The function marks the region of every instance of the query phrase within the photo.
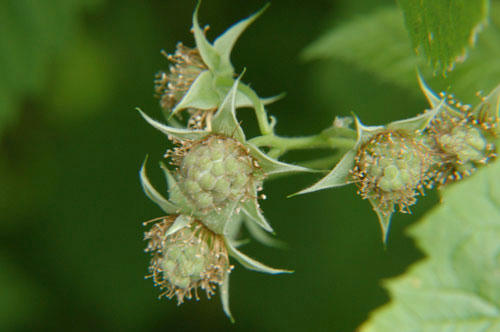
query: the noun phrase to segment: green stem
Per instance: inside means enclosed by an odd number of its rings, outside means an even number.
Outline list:
[[[249,142],[259,147],[270,147],[268,148],[279,150],[279,156],[290,150],[321,149],[319,148],[336,149],[341,149],[346,150],[351,148],[355,143],[355,139],[346,137],[329,137],[322,133],[316,135],[299,137],[283,137],[271,134],[260,136],[250,139]]]
[[[273,128],[270,122],[269,123],[269,118],[262,102],[255,92],[251,88],[241,82],[237,88],[248,97],[249,97],[254,105],[255,112],[258,124],[260,130],[262,135],[267,135],[273,133]]]
[[[329,156],[299,163],[299,165],[308,168],[322,170],[320,169],[329,170],[332,168],[333,164],[334,165],[342,158],[345,152],[345,150],[344,150],[339,151],[339,152]]]

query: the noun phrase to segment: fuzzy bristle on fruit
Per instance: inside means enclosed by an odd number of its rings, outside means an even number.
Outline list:
[[[182,43],[178,43],[174,54],[170,54],[162,53],[167,59],[171,63],[168,72],[161,71],[155,75],[155,95],[160,101],[160,106],[166,111],[171,111],[174,107],[182,98],[189,89],[195,80],[201,72],[207,69],[206,65],[203,61],[197,49],[184,46]]]
[[[159,297],[165,296],[169,298],[176,296],[179,305],[186,299],[199,299],[198,288],[204,290],[209,298],[215,293],[216,288],[222,284],[227,273],[231,271],[232,267],[229,263],[228,253],[222,236],[214,233],[208,229],[201,223],[195,220],[188,226],[179,230],[171,235],[165,236],[177,217],[178,216],[167,216],[146,222],[146,224],[153,223],[152,227],[145,234],[145,238],[148,242],[146,250],[152,256],[149,268],[150,273],[146,278],[152,278],[155,285],[159,287],[162,291]]]
[[[443,112],[433,119],[428,129],[428,135],[430,139],[431,146],[437,156],[439,157],[435,165],[435,173],[434,178],[435,182],[439,187],[459,180],[470,175],[475,172],[478,166],[485,164],[496,157],[496,147],[493,140],[489,139],[495,137],[494,129],[496,125],[496,121],[492,123],[492,119],[486,117],[483,113],[479,112],[479,117],[463,109],[453,113],[447,112]]]
[[[411,134],[402,131],[386,130],[376,134],[360,147],[355,158],[355,166],[351,173],[353,180],[358,185],[358,192],[363,199],[371,199],[376,202],[378,211],[385,215],[393,214],[396,204],[401,212],[409,212],[408,207],[416,203],[416,196],[422,193],[429,178],[429,169],[432,162],[429,149],[418,139]]]

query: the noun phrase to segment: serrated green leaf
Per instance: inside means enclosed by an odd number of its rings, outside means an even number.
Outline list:
[[[375,311],[367,322],[360,328],[361,332],[394,332],[417,331],[421,332],[454,331],[475,332],[498,331],[500,327],[500,240],[500,161],[496,161],[480,170],[473,176],[451,186],[443,191],[442,203],[425,216],[423,220],[410,229],[410,234],[428,257],[424,260],[415,264],[402,276],[388,280],[386,284],[392,299],[390,303]]]
[[[430,63],[434,70],[444,72],[452,70],[456,62],[463,62],[468,48],[474,44],[476,37],[486,20],[488,14],[489,0],[423,0],[419,1],[409,0],[399,0],[398,2],[403,12],[406,26],[416,53],[422,53]]]
[[[168,214],[176,213],[179,209],[178,207],[170,202],[166,199],[153,187],[148,178],[146,172],[146,167],[147,157],[141,168],[140,173],[140,179],[143,190],[148,198],[155,203],[164,211]]]
[[[418,63],[418,58],[412,54],[411,45],[405,30],[401,12],[395,7],[388,7],[353,19],[339,26],[327,31],[303,51],[302,58],[306,60],[333,59],[339,59],[354,64],[362,69],[375,74],[384,81],[392,82],[405,87],[414,88],[416,83],[415,74],[415,69]]]
[[[226,244],[228,251],[229,255],[234,258],[242,265],[246,268],[252,270],[259,272],[271,274],[293,273],[293,271],[286,270],[280,269],[276,269],[263,264],[251,258],[237,250],[231,243],[230,241],[226,239]]]
[[[442,90],[451,90],[456,94],[462,96],[464,103],[475,103],[475,92],[480,90],[489,91],[497,85],[500,74],[500,3],[493,2],[491,8],[491,21],[479,36],[476,47],[470,50],[467,62],[457,65],[453,71],[448,73],[446,77],[440,75],[431,79],[432,70],[428,69],[423,58],[414,54],[404,24],[401,12],[395,7],[388,7],[359,17],[325,32],[323,36],[318,39],[305,49],[302,55],[305,60],[334,60],[339,59],[353,64],[360,69],[371,73],[381,80],[404,88],[416,95],[420,95],[416,87],[416,77],[415,73],[417,67],[432,85]]]
[[[171,117],[180,111],[187,108],[194,108],[206,110],[215,108],[220,104],[220,99],[218,94],[214,87],[214,74],[207,70],[200,74],[192,84],[188,91],[175,107],[172,111]]]

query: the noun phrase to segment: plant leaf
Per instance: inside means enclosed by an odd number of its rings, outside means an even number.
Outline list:
[[[432,72],[425,64],[424,58],[413,53],[411,43],[405,30],[402,14],[396,7],[387,7],[356,18],[327,31],[303,51],[302,56],[305,60],[341,60],[355,65],[360,69],[371,73],[381,80],[407,89],[411,93],[419,95],[419,91],[415,89],[416,83],[415,69],[418,67],[423,76],[436,88],[443,90],[452,90],[456,95],[460,95],[466,103],[475,103],[475,92],[480,90],[490,91],[497,85],[500,74],[500,3],[494,1],[491,5],[491,21],[479,36],[476,47],[470,50],[466,63],[458,64],[454,70],[448,73],[446,77],[440,76],[430,79]],[[329,75],[330,72],[323,70],[316,75]],[[329,64],[324,62],[320,65],[324,67]]]
[[[468,46],[473,46],[477,34],[481,29],[487,18],[489,5],[489,0],[461,0],[447,1],[423,0],[418,1],[408,0],[399,0],[398,2],[403,12],[406,26],[416,53],[422,53],[430,63],[434,70],[444,72],[452,70],[455,62],[464,62]]]
[[[301,55],[303,59],[308,61],[312,60],[339,59],[354,64],[364,70],[375,74],[383,81],[392,82],[405,87],[415,89],[415,69],[419,60],[412,52],[411,45],[404,27],[402,13],[395,7],[387,7],[353,19],[346,23],[327,31],[319,38],[308,46]]]
[[[500,327],[500,240],[500,161],[496,161],[480,170],[474,175],[445,189],[443,193],[442,203],[427,214],[423,220],[410,229],[410,234],[428,257],[424,260],[415,264],[403,275],[389,280],[386,284],[392,299],[390,303],[375,311],[367,322],[360,328],[360,332],[443,331],[465,331],[469,332],[490,331],[498,331]]]

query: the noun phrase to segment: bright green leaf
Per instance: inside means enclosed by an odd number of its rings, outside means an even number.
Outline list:
[[[490,91],[497,85],[500,74],[500,3],[493,2],[491,8],[491,21],[479,36],[476,47],[470,50],[467,61],[461,64],[456,65],[455,69],[444,77],[440,75],[431,79],[431,70],[426,70],[424,58],[416,56],[412,50],[411,43],[405,30],[402,14],[396,7],[390,7],[366,14],[327,31],[324,35],[307,47],[302,55],[305,60],[334,60],[338,59],[353,64],[360,69],[371,73],[381,80],[406,88],[413,94],[418,95],[416,72],[417,66],[426,79],[433,87],[452,92],[463,97],[465,103],[476,103],[475,92],[480,90]]]
[[[455,62],[464,62],[468,46],[473,46],[476,39],[476,35],[483,26],[487,17],[489,6],[489,0],[422,0],[418,1],[410,0],[398,0],[399,4],[403,12],[406,26],[416,53],[422,53],[430,63],[434,70],[444,72],[452,70]]]
[[[411,229],[410,233],[428,257],[424,260],[415,264],[403,275],[385,282],[393,301],[374,312],[371,317],[361,328],[360,332],[397,332],[414,331],[423,332],[454,331],[475,332],[498,331],[500,327],[500,198],[500,160],[480,170],[473,176],[449,187],[443,193],[442,203],[424,217],[422,221]]]

